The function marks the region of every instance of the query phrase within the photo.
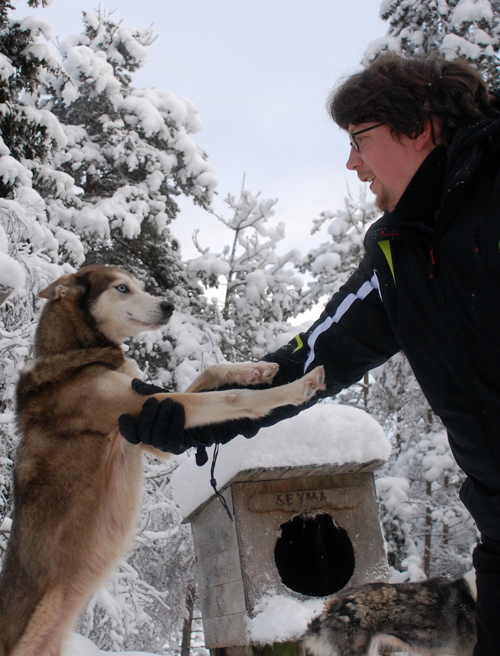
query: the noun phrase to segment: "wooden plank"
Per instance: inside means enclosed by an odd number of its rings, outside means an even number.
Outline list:
[[[198,585],[200,589],[203,589],[235,581],[242,580],[242,575],[239,551],[237,545],[236,548],[217,553],[211,557],[207,557],[202,549],[197,549]]]
[[[248,645],[246,646],[219,648],[210,649],[210,656],[254,656],[254,652],[252,646]]]
[[[245,613],[236,613],[222,617],[208,618],[203,617],[203,623],[205,646],[211,650],[215,650],[215,653],[219,654],[223,651],[229,655],[238,653],[238,648],[242,649],[243,653],[251,654],[251,647],[247,646]],[[229,648],[237,648],[232,650]]]
[[[241,471],[222,488],[221,492],[225,493],[233,483],[252,482],[279,480],[283,478],[298,478],[312,476],[318,476],[333,475],[345,473],[371,472],[375,471],[385,464],[385,461],[379,460],[373,460],[366,463],[351,462],[340,465],[336,463],[302,465],[296,466],[268,468],[268,469],[260,467]],[[182,523],[187,523],[192,522],[194,517],[197,516],[200,511],[205,508],[214,497],[212,496],[208,501],[201,505],[188,517]]]
[[[216,525],[213,525],[193,534],[193,539],[195,544],[196,550],[200,557],[209,558],[213,557],[218,554],[234,549],[238,549],[238,541],[236,531],[231,531],[221,528]]]
[[[259,474],[254,480],[254,482],[257,482],[271,480],[279,480],[288,469],[289,468],[271,468],[273,469],[262,470]]]
[[[370,462],[363,465],[361,467],[359,471],[364,472],[374,472],[385,464],[385,461],[380,460],[376,459],[371,461]]]
[[[341,487],[343,488],[303,490],[291,490],[287,492],[275,492],[255,494],[248,498],[248,510],[264,515],[279,511],[287,513],[294,512],[299,514],[331,509],[335,510],[342,509],[353,509],[362,504],[367,495],[366,490],[360,487]]]
[[[222,617],[239,613],[244,613],[246,610],[245,600],[242,581],[234,581],[225,584],[199,590],[201,608],[204,618]]]
[[[234,477],[230,483],[237,482],[250,482],[254,481],[257,476],[265,469],[262,468],[252,470],[244,470],[240,472]]]
[[[310,475],[313,475],[317,468],[311,467],[295,467],[293,468],[289,468],[286,472],[281,478],[280,480],[283,479],[299,478],[306,477]]]

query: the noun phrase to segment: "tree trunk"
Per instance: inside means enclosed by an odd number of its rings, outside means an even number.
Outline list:
[[[425,529],[424,552],[423,568],[426,576],[430,577],[431,561],[431,549],[432,523],[432,503],[431,499],[432,495],[432,481],[426,481],[426,493],[428,504],[425,513]],[[430,406],[427,410],[426,425],[425,431],[427,435],[431,432],[434,416]]]
[[[429,500],[428,506],[426,507],[425,520],[425,530],[424,553],[423,569],[426,576],[430,577],[431,551],[432,518],[432,512],[430,500],[432,493],[432,483],[427,480],[426,487],[426,493]]]
[[[448,545],[449,533],[448,525],[444,522],[443,525],[443,545]],[[449,476],[445,473],[444,480],[444,488],[446,492],[448,491],[449,483]]]
[[[194,584],[189,584],[187,590],[185,615],[182,633],[181,656],[189,656],[191,648],[191,637],[193,617],[195,597],[195,588]]]
[[[365,412],[367,410],[368,404],[369,380],[369,374],[365,372],[363,379],[363,398]]]

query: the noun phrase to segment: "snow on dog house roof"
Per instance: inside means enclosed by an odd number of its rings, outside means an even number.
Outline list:
[[[215,476],[219,490],[234,482],[265,480],[275,480],[286,477],[348,473],[375,470],[389,458],[391,446],[382,428],[372,417],[362,410],[323,401],[296,416],[262,430],[253,438],[249,439],[239,436],[227,444],[221,446],[216,466]],[[187,519],[209,501],[214,494],[209,481],[212,449],[208,449],[209,463],[203,467],[197,467],[193,456],[188,457],[175,471],[171,482],[174,500],[179,505],[183,518]]]

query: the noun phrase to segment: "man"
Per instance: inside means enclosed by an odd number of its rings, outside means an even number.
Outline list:
[[[474,555],[478,589],[477,615],[478,631],[477,656],[500,654],[500,323],[500,98],[490,93],[478,72],[463,61],[385,56],[343,82],[330,96],[329,109],[333,120],[349,133],[351,148],[347,166],[369,185],[384,216],[369,229],[365,241],[366,255],[346,284],[335,294],[316,323],[308,331],[265,359],[281,365],[274,384],[287,383],[319,364],[325,365],[327,393],[332,395],[359,380],[366,371],[378,366],[403,349],[431,406],[447,428],[454,457],[468,476],[460,494],[482,534]],[[269,425],[299,411],[295,408],[281,408],[263,420],[234,423],[183,432],[181,408],[150,406],[136,426],[124,420],[123,432],[131,441],[152,440],[167,451],[179,452],[189,447],[227,441],[239,433],[250,437],[263,425]]]

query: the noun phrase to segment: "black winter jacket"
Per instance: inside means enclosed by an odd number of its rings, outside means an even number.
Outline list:
[[[333,394],[359,380],[365,372],[380,365],[399,350],[404,351],[433,410],[442,420],[448,431],[451,447],[458,463],[468,476],[460,497],[475,519],[481,532],[500,541],[500,111],[492,110],[489,115],[474,124],[458,130],[448,150],[438,147],[433,150],[413,178],[393,213],[387,213],[370,228],[365,239],[366,254],[352,277],[332,298],[317,322],[287,345],[263,359],[280,363],[277,384],[293,380],[320,364],[325,366],[328,393]],[[289,406],[272,414],[266,424],[297,412]]]

